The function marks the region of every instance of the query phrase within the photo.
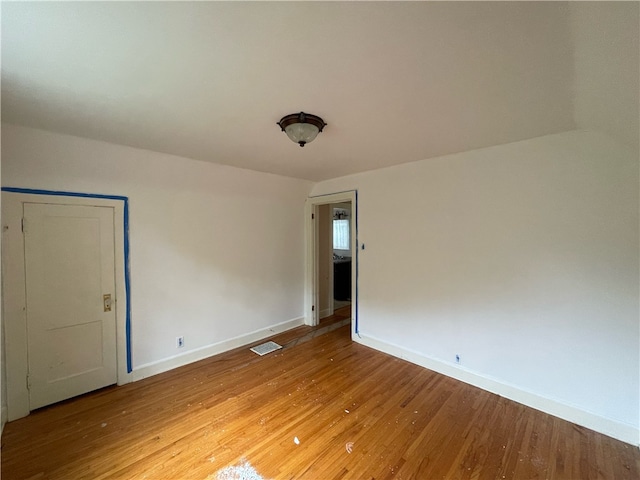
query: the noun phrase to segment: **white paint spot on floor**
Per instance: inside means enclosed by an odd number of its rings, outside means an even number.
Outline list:
[[[300,443],[300,441],[297,436],[293,438],[295,439],[293,440],[296,445],[299,445]]]
[[[101,426],[103,428],[107,426],[107,423],[102,423]]]
[[[264,480],[264,478],[251,466],[249,462],[245,461],[238,465],[227,467],[217,472],[214,476],[210,476],[209,479],[214,480]]]
[[[352,442],[347,442],[345,446],[346,448],[347,453],[351,454],[353,449],[354,443]]]

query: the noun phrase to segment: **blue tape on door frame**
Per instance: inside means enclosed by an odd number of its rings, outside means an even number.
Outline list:
[[[126,338],[126,350],[127,372],[131,374],[132,370],[131,341],[131,321],[130,298],[130,280],[129,257],[129,218],[128,197],[122,196],[94,194],[72,192],[56,191],[9,187],[2,187],[1,190],[6,192],[41,195],[105,199],[124,201],[123,223],[124,237],[124,262],[125,284],[126,310],[125,328]]]
[[[358,302],[359,296],[359,251],[358,244],[359,246],[358,237],[358,190],[355,190],[355,203],[354,207],[355,215],[355,231],[356,235],[355,248],[356,261],[355,263],[356,267],[355,278],[356,276],[355,289],[355,303],[354,307],[355,327],[355,332],[359,337],[359,314],[358,310],[359,300]]]

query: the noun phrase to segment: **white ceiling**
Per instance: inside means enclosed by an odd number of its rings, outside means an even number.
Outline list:
[[[402,163],[574,129],[572,106],[573,65],[567,4],[550,2],[410,2],[323,2],[173,2],[74,2],[2,3],[2,121],[214,162],[315,181]],[[323,117],[328,125],[314,142],[300,149],[275,124],[283,115],[303,110]]]

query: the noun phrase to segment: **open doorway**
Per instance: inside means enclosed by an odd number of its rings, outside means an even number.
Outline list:
[[[312,325],[321,325],[337,323],[352,323],[352,334],[356,332],[357,326],[357,273],[356,191],[310,198],[307,202],[308,221],[307,226],[307,260],[306,307],[305,323]]]
[[[317,225],[318,231],[318,296],[319,320],[320,324],[351,317],[351,288],[353,257],[350,240],[352,235],[350,222],[352,207],[351,202],[344,202],[340,203],[320,205],[318,209]]]

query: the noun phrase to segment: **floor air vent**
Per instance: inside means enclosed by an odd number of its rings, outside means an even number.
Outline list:
[[[282,348],[282,346],[272,341],[267,342],[251,348],[250,350],[259,355],[262,356]]]

